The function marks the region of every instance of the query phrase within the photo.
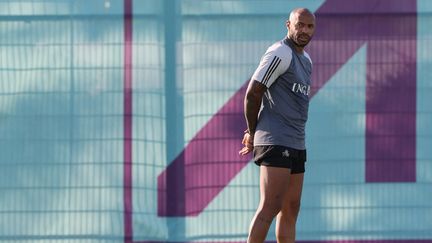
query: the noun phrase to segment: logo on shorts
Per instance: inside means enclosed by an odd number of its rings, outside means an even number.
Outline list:
[[[287,149],[283,152],[282,153],[282,157],[289,157],[290,155],[288,150]]]

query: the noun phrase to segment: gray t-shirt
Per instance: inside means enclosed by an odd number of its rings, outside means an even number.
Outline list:
[[[269,47],[261,59],[260,64],[251,78],[251,82],[257,81],[263,84],[268,88],[263,97],[261,108],[259,113],[256,131],[254,141],[254,145],[280,145],[300,150],[305,148],[305,126],[308,116],[309,99],[311,80],[312,62],[309,56],[305,51],[301,54],[296,52],[290,39],[286,38]]]

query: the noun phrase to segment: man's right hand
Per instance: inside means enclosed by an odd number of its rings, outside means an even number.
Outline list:
[[[243,156],[253,151],[253,144],[254,136],[246,132],[244,135],[242,142],[242,143],[244,146],[239,152],[239,154]]]

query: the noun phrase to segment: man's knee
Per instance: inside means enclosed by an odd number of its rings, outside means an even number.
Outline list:
[[[263,220],[269,221],[271,224],[271,222],[276,215],[282,210],[282,203],[280,202],[271,201],[267,201],[262,204],[258,211],[258,217],[260,217],[262,221]]]
[[[289,201],[285,203],[282,212],[283,217],[287,219],[296,219],[299,213],[300,209],[300,201],[296,201]]]
[[[301,204],[299,200],[297,202],[297,200],[295,201],[290,201],[289,204],[290,209],[293,213],[298,214],[298,213],[300,209],[300,204]]]

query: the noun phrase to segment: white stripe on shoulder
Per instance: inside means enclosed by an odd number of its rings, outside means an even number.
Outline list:
[[[261,59],[259,65],[252,76],[251,81],[255,80],[269,87],[278,79],[278,77],[287,71],[290,65],[292,57],[292,53],[290,47],[281,42],[276,42],[275,44],[271,45]]]
[[[287,70],[292,60],[292,52],[291,48],[287,45],[282,42],[284,41],[280,41],[275,43],[267,49],[269,50],[267,51],[272,51],[278,56],[284,60],[286,60],[288,61],[288,65]]]

